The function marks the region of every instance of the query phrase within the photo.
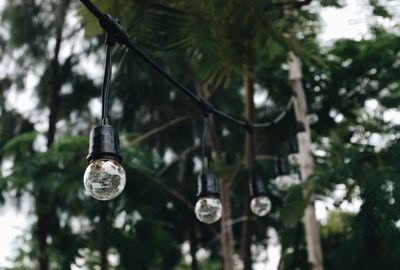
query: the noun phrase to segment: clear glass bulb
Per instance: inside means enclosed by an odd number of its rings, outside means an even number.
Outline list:
[[[295,166],[299,165],[299,154],[297,153],[290,153],[288,156],[288,161],[290,165]]]
[[[278,189],[278,190],[282,191],[286,191],[290,189],[294,183],[293,184],[293,179],[291,175],[279,175],[278,177],[277,175],[275,182]]]
[[[221,218],[222,212],[222,206],[220,201],[218,198],[208,197],[202,197],[200,198],[199,198],[195,206],[195,212],[196,216],[201,222],[209,224],[213,223],[217,221]]]
[[[266,196],[257,196],[259,197],[254,197],[251,201],[250,206],[252,213],[258,216],[264,216],[268,214],[271,210],[272,203],[271,203],[270,199]]]
[[[318,122],[319,118],[317,114],[313,113],[309,114],[308,113],[306,117],[310,125],[312,125]]]
[[[126,182],[126,173],[121,164],[114,160],[110,159],[98,159],[91,162],[87,168],[84,174],[84,185],[87,192],[95,199],[104,201],[113,199],[119,195],[123,190],[125,186]]]
[[[292,186],[300,183],[301,181],[301,179],[299,173],[295,172],[292,172],[290,176],[291,176],[292,180]]]

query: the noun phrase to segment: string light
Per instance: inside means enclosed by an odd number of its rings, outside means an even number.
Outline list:
[[[213,223],[217,221],[221,218],[222,212],[222,207],[221,203],[219,199],[219,193],[218,182],[217,178],[213,173],[209,172],[211,165],[211,158],[209,149],[208,144],[208,123],[209,115],[208,111],[204,110],[203,113],[203,126],[202,143],[201,141],[202,149],[202,172],[198,178],[198,189],[197,196],[198,200],[195,206],[195,212],[196,216],[201,222],[209,224]]]
[[[267,195],[263,179],[259,175],[256,170],[255,164],[249,168],[249,184],[251,200],[250,203],[250,208],[253,214],[261,217],[267,215],[271,210],[272,204],[270,200]],[[247,130],[251,145],[252,149],[251,153],[253,162],[257,159],[257,152],[256,135],[253,128],[249,127]]]
[[[102,120],[101,125],[97,126],[92,129],[90,134],[89,153],[87,159],[89,164],[84,173],[84,187],[89,194],[96,199],[105,201],[113,199],[119,195],[124,189],[126,182],[126,175],[125,171],[121,165],[122,157],[119,151],[119,141],[117,131],[109,124],[108,111],[108,98],[112,71],[111,56],[111,50],[115,42],[108,34],[106,37],[106,64],[104,78],[101,92],[102,106]]]
[[[271,210],[272,205],[271,201],[267,196],[267,195],[263,179],[257,175],[258,176],[251,176],[250,181],[250,190],[251,198],[250,207],[253,214],[257,216],[266,216]]]
[[[298,150],[296,145],[293,139],[289,141],[289,146],[288,161],[291,166],[298,166],[299,164],[299,159],[300,159]]]
[[[318,115],[317,114],[313,108],[309,107],[308,108],[306,114],[306,118],[309,124],[312,125],[317,123],[319,119]]]
[[[204,172],[199,175],[198,180],[198,191],[197,196],[198,200],[195,206],[195,212],[196,216],[201,222],[209,224],[213,223],[217,221],[221,218],[222,212],[222,207],[221,203],[219,199],[219,191],[217,177],[213,174],[209,172]]]
[[[276,175],[275,181],[277,189],[281,191],[285,191],[289,190],[292,186],[293,185],[293,181],[292,177],[286,167],[285,164],[281,158],[278,158],[275,163],[275,167]]]
[[[211,113],[240,126],[248,131],[257,128],[266,128],[274,125],[284,118],[287,113],[292,107],[295,98],[290,98],[283,111],[271,121],[264,123],[249,123],[231,116],[217,109],[210,103],[201,98],[181,84],[171,76],[159,65],[151,59],[132,42],[127,33],[118,22],[109,15],[103,13],[89,0],[80,0],[99,21],[99,25],[108,33],[106,69],[102,92],[103,115],[102,124],[91,131],[88,160],[89,164],[84,177],[85,188],[93,198],[101,200],[108,200],[116,197],[121,193],[125,185],[126,179],[125,172],[121,165],[122,157],[119,152],[118,134],[109,123],[108,116],[108,93],[111,76],[111,46],[115,43],[125,46],[153,68],[161,75],[195,103],[203,112],[204,129],[202,142],[203,150],[202,154],[203,170],[197,179],[198,184],[197,201],[195,208],[195,213],[198,219],[205,223],[213,223],[220,219],[222,212],[222,206],[219,199],[218,178],[213,174],[205,169],[205,160],[207,160],[207,169],[210,169],[211,157],[205,154],[207,139],[208,115]],[[252,198],[250,208],[255,215],[263,216],[271,211],[271,202],[266,195],[265,189],[262,179],[258,177],[251,177],[250,181]],[[288,189],[292,183],[290,176],[284,171],[282,160],[278,159],[277,164],[277,176],[276,181],[279,189]],[[297,126],[298,131],[305,132],[304,123],[299,122]],[[302,5],[307,4],[308,0],[298,3]]]

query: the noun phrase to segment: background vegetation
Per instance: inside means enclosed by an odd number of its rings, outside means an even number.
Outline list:
[[[399,125],[390,119],[400,103],[400,38],[398,24],[389,29],[377,23],[365,38],[339,40],[328,46],[319,42],[321,23],[318,14],[320,6],[342,6],[344,1],[327,0],[297,9],[294,15],[286,17],[282,8],[271,8],[276,1],[188,1],[172,0],[130,1],[124,0],[98,1],[99,8],[120,19],[136,44],[188,87],[226,112],[239,117],[244,114],[243,87],[246,77],[254,81],[256,104],[256,121],[263,122],[272,119],[281,111],[292,94],[287,75],[287,52],[294,51],[303,61],[304,83],[309,101],[319,116],[319,122],[312,127],[313,149],[316,166],[314,175],[288,192],[278,192],[273,182],[273,162],[260,159],[256,165],[266,184],[274,207],[267,217],[246,219],[246,191],[248,172],[242,169],[245,135],[244,130],[215,118],[214,168],[226,190],[226,198],[230,203],[233,261],[236,268],[241,269],[241,249],[251,243],[253,263],[264,258],[259,254],[267,249],[272,230],[276,230],[282,253],[279,269],[308,269],[306,249],[301,219],[307,200],[302,196],[304,188],[313,189],[317,200],[332,202],[334,207],[320,227],[325,269],[399,269],[400,211],[398,205],[400,197]],[[223,239],[219,225],[205,225],[198,222],[193,212],[197,176],[199,169],[200,112],[166,81],[124,48],[116,47],[113,52],[115,69],[112,85],[112,122],[120,131],[127,185],[122,195],[110,202],[95,201],[84,193],[82,178],[86,163],[89,129],[99,122],[99,99],[104,53],[104,36],[96,22],[77,0],[45,0],[39,1],[7,0],[1,12],[0,43],[0,62],[3,72],[0,76],[0,157],[3,167],[0,182],[0,201],[31,205],[32,225],[19,239],[12,269],[180,269],[223,269]],[[277,126],[257,132],[259,155],[287,155],[287,143],[293,136],[295,122],[292,110]],[[9,96],[31,91],[33,108],[23,113],[19,105],[11,106]],[[376,18],[391,20],[395,15],[385,6],[394,1],[370,0]],[[251,223],[251,242],[246,244],[243,229],[245,222]],[[358,211],[348,212],[345,205],[355,201],[361,205]]]

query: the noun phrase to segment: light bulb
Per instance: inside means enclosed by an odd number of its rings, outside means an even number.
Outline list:
[[[125,186],[126,182],[126,175],[125,171],[121,165],[116,160],[110,159],[94,159],[88,166],[84,174],[84,185],[87,192],[95,199],[104,201],[113,199],[119,195],[123,190]]]
[[[270,212],[271,208],[271,204],[272,206],[270,199],[266,196],[257,196],[259,197],[254,197],[251,201],[250,206],[252,213],[258,216],[263,216],[267,215]]]
[[[315,113],[309,113],[311,114],[307,114],[306,117],[310,125],[312,125],[318,122],[319,118],[317,114]]]
[[[288,161],[290,165],[295,166],[299,165],[299,154],[297,153],[290,153],[288,156]]]
[[[278,190],[282,191],[286,191],[290,189],[292,187],[293,183],[293,179],[291,175],[279,175],[278,177],[277,175],[275,182],[278,189]]]
[[[292,186],[300,183],[301,179],[299,173],[295,172],[292,172],[290,175],[290,176],[292,179]]]
[[[214,197],[200,197],[197,202],[195,206],[195,212],[196,216],[201,222],[209,224],[213,223],[217,221],[221,218],[222,212],[222,207],[221,203],[219,199]]]

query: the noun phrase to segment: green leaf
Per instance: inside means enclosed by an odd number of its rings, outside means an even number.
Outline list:
[[[31,148],[35,139],[36,139],[38,133],[34,131],[31,132],[23,133],[17,136],[10,140],[6,143],[5,144],[1,150],[2,153],[7,155],[8,154],[12,154],[19,153],[23,154]]]
[[[291,226],[297,223],[303,216],[306,208],[311,198],[305,196],[304,191],[302,185],[297,185],[292,188],[289,191],[286,195],[284,199],[284,203],[281,211],[283,223],[288,226]]]

